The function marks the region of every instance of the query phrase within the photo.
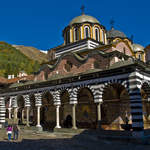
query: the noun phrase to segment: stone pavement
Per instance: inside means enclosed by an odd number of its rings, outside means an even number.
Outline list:
[[[138,143],[130,142],[126,140],[107,140],[107,138],[100,138],[99,134],[101,133],[94,131],[86,131],[79,134],[73,133],[64,133],[44,132],[38,132],[32,131],[22,130],[18,141],[10,141],[10,143],[7,139],[7,136],[5,130],[0,130],[0,150],[121,150],[148,150],[150,149],[150,145],[148,143],[142,144]]]

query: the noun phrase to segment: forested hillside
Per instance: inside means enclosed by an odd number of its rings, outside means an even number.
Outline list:
[[[43,63],[48,61],[48,56],[44,53],[37,49],[33,47],[26,46],[20,45],[11,45],[14,47],[26,56],[33,60],[40,62],[38,63]]]
[[[4,42],[0,42],[0,76],[6,77],[10,74],[14,74],[15,76],[19,73],[18,72],[23,70],[29,74],[33,73],[34,72],[38,71],[38,70],[40,66],[40,64],[36,61],[30,59],[26,56],[20,52],[20,51],[13,47],[9,44]]]

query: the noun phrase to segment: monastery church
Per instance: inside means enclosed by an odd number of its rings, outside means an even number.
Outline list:
[[[39,71],[34,74],[34,79],[23,83],[20,82],[6,86],[1,85],[0,94],[0,124],[3,128],[6,122],[15,123],[30,128],[34,128],[38,130],[62,130],[65,128],[69,130],[86,129],[119,130],[129,130],[133,136],[143,136],[145,130],[150,128],[150,90],[149,86],[150,82],[150,67],[149,62],[150,58],[147,52],[143,46],[136,44],[122,32],[115,29],[112,22],[112,27],[108,31],[96,18],[83,13],[79,16],[73,18],[68,25],[64,28],[63,33],[64,42],[63,44],[53,48],[48,51],[49,62],[42,65]]]

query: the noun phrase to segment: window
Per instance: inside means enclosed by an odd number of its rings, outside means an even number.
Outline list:
[[[102,30],[102,41],[104,44],[104,32]]]
[[[70,33],[69,29],[66,33],[66,44],[69,44],[70,42]]]
[[[97,28],[95,28],[95,40],[98,41],[99,41],[99,29]]]
[[[94,61],[94,67],[95,69],[99,69],[100,67],[100,65],[101,61]]]
[[[90,37],[90,28],[87,26],[85,26],[84,29],[84,37],[86,38]]]
[[[79,39],[79,35],[78,28],[75,28],[74,31],[74,41],[78,41]]]
[[[65,71],[70,72],[72,67],[73,67],[73,64],[69,61],[67,61],[64,67]]]
[[[142,60],[142,58],[141,54],[138,54],[138,59],[141,60]]]

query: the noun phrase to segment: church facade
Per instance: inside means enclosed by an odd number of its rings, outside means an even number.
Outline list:
[[[64,28],[63,32],[64,42],[63,44],[51,49],[48,51],[49,61],[48,63],[43,65],[40,69],[34,76],[34,80],[23,83],[12,84],[8,86],[0,91],[0,122],[2,126],[6,120],[16,123],[24,124],[27,126],[35,126],[40,129],[50,130],[56,128],[73,128],[74,130],[78,128],[93,128],[100,128],[106,130],[125,130],[125,125],[129,126],[133,136],[140,136],[144,135],[144,129],[148,129],[150,126],[150,92],[149,88],[150,80],[150,71],[146,53],[143,46],[136,44],[122,32],[114,29],[114,26],[108,32],[106,29],[96,18],[84,14],[80,15],[71,20],[68,26]]]

